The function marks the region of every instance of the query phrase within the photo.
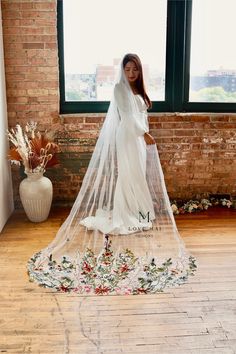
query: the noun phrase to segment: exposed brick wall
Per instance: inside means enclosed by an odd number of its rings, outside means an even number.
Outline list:
[[[56,23],[56,0],[40,1],[24,0],[2,0],[3,27],[8,105],[8,118],[10,127],[18,123],[24,124],[31,119],[38,121],[42,129],[53,129],[57,131],[57,138],[62,150],[60,168],[48,170],[47,174],[52,180],[54,187],[54,204],[65,204],[73,202],[79,189],[104,118],[104,114],[65,115],[59,116],[59,92],[57,38]],[[154,114],[150,116],[150,130],[156,139],[167,188],[170,198],[189,198],[197,196],[205,196],[209,193],[223,193],[236,194],[236,114],[173,114]],[[16,205],[20,206],[18,191],[19,183],[23,175],[17,168],[13,168],[14,195]]]
[[[189,198],[197,196],[206,196],[210,193],[223,193],[236,194],[236,114],[186,114],[170,113],[162,114],[161,113],[150,115],[149,120],[150,131],[155,137],[163,170],[168,191],[170,198]],[[65,175],[73,169],[73,174],[71,178],[70,192],[73,200],[73,194],[81,182],[88,161],[94,147],[94,143],[97,136],[103,120],[103,114],[91,114],[82,116],[75,115],[67,116],[61,116],[62,122],[67,133],[59,139],[62,148],[64,152],[63,157],[66,156],[63,166],[67,168]],[[61,179],[61,193],[65,184],[65,179]]]

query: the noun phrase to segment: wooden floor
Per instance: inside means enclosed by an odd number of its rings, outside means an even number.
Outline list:
[[[68,211],[55,209],[45,223],[35,224],[28,222],[23,212],[15,212],[0,235],[0,353],[85,354],[139,353],[178,354],[231,354],[236,353],[236,211],[217,208],[209,211],[192,215],[184,215],[176,217],[178,228],[189,250],[198,260],[198,271],[188,284],[161,294],[153,295],[101,296],[92,296],[86,297],[73,294],[55,293],[29,282],[26,271],[26,261],[36,251],[47,245],[64,219]]]

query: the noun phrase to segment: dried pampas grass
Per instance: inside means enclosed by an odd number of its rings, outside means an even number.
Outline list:
[[[18,123],[14,129],[9,130],[11,131],[7,131],[8,139],[13,145],[10,149],[8,153],[8,159],[14,164],[18,165],[23,164],[26,172],[37,172],[44,171],[47,167],[52,167],[59,164],[57,154],[59,151],[59,147],[56,143],[52,141],[52,135],[46,132],[42,133],[36,130],[37,128],[37,122],[28,122],[24,130],[22,128]]]

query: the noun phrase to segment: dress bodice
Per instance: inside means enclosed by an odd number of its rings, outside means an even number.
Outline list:
[[[137,103],[138,108],[141,114],[140,113],[140,117],[137,117],[137,118],[143,129],[143,133],[145,132],[149,132],[148,115],[147,110],[147,106],[143,98],[140,94],[136,94],[138,95],[134,95],[135,99]]]
[[[145,132],[149,131],[147,115],[147,107],[141,95],[135,95],[126,88],[124,84],[120,83],[115,85],[114,92],[114,96],[118,111],[120,120],[120,129],[125,128],[123,129],[128,129],[138,136],[143,136]]]
[[[145,102],[140,94],[136,94],[135,96],[134,94],[138,107],[140,112],[143,113],[147,113],[147,107]]]

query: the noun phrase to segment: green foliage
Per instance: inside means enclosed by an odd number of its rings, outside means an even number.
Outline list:
[[[79,101],[86,100],[86,95],[80,92],[73,90],[69,91],[66,91],[66,101]]]
[[[194,91],[190,92],[191,102],[231,102],[236,103],[236,92],[226,92],[222,87],[218,86],[214,87],[211,87],[203,88],[198,91]]]

